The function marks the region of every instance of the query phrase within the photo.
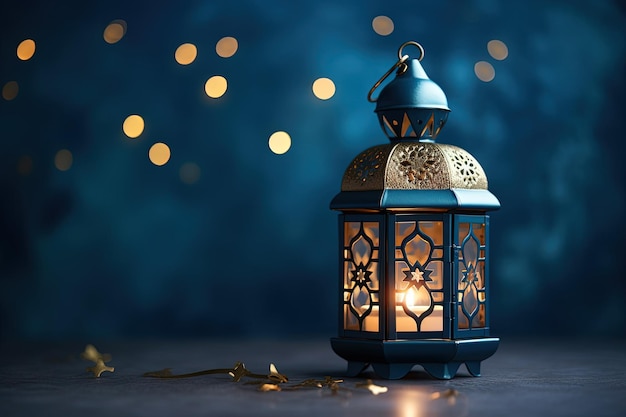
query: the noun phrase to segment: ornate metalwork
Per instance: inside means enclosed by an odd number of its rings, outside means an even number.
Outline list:
[[[458,147],[445,144],[439,144],[440,148],[446,158],[450,173],[451,188],[482,189],[487,189],[488,185],[487,178],[483,169],[476,159],[468,152]]]
[[[383,189],[384,185],[384,173],[389,153],[393,145],[387,144],[385,145],[379,145],[368,149],[358,155],[347,168],[343,178],[342,186],[342,190],[364,191],[371,190]]]
[[[370,314],[374,307],[378,305],[378,294],[379,290],[377,282],[377,277],[375,277],[376,282],[373,282],[372,277],[373,271],[376,267],[378,260],[373,253],[378,251],[378,244],[374,242],[373,237],[368,235],[368,231],[363,222],[358,222],[358,231],[353,237],[349,239],[345,248],[346,257],[344,260],[347,264],[346,277],[348,281],[345,283],[344,288],[346,295],[345,303],[347,307],[346,315],[354,316],[358,323],[358,331],[365,331],[364,321]],[[346,328],[350,327],[346,322]]]
[[[436,190],[457,188],[462,189],[487,189],[488,182],[484,171],[476,159],[463,149],[451,145],[425,142],[411,141],[372,147],[356,157],[346,170],[342,184],[342,191],[362,191],[392,189],[405,189]]]
[[[467,232],[461,231],[464,236],[460,236],[459,270],[460,276],[458,288],[459,294],[459,328],[480,328],[485,326],[485,318],[484,314],[485,304],[485,296],[484,279],[481,273],[481,268],[484,264],[485,260],[484,256],[480,256],[485,247],[474,233],[474,227],[479,225],[472,223],[465,223],[468,227]]]
[[[445,189],[450,188],[450,183],[448,173],[444,168],[445,160],[437,144],[416,142],[403,142],[397,144],[391,154],[388,167],[385,174],[385,186],[389,189]]]

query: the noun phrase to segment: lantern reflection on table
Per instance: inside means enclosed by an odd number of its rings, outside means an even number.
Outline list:
[[[485,212],[499,208],[499,200],[487,190],[487,178],[481,166],[472,155],[459,147],[433,142],[449,116],[447,99],[440,87],[428,78],[420,63],[424,53],[421,45],[411,41],[402,45],[398,52],[399,61],[373,86],[368,98],[375,103],[380,124],[391,142],[369,148],[354,158],[345,171],[340,192],[332,201],[331,208],[339,211],[340,289],[340,311],[339,336],[331,339],[332,350],[348,361],[347,375],[354,377],[370,365],[379,376],[390,379],[403,378],[417,363],[434,377],[445,379],[453,378],[463,362],[472,376],[480,376],[480,363],[496,351],[500,340],[489,336],[489,217]],[[396,69],[396,77],[382,89],[377,99],[371,97],[381,83]],[[408,46],[417,46],[420,56],[412,60],[401,52]]]

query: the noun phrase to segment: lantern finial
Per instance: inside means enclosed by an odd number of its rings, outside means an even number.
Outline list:
[[[424,56],[424,50],[420,44],[414,41],[409,41],[402,44],[398,51],[398,60],[379,80],[372,88],[368,95],[368,100],[376,103],[375,111],[378,115],[380,125],[391,141],[414,141],[433,142],[445,123],[449,112],[447,99],[443,91],[436,83],[429,79],[420,62]],[[372,98],[372,94],[380,85],[397,67],[396,77],[383,88],[377,98]],[[419,48],[419,57],[411,59],[402,53],[404,48],[410,45]]]

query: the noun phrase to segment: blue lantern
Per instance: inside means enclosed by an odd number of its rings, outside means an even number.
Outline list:
[[[434,143],[446,121],[449,111],[446,96],[438,85],[428,78],[420,62],[425,52],[417,42],[409,41],[399,48],[398,61],[371,89],[367,98],[376,104],[377,119],[391,142],[369,148],[354,158],[344,173],[340,193],[331,201],[331,209],[339,210],[339,336],[331,339],[332,350],[348,361],[347,376],[356,376],[371,365],[375,373],[386,379],[401,379],[418,363],[435,378],[449,379],[455,376],[460,365],[465,364],[470,374],[480,376],[480,362],[496,352],[500,339],[489,336],[489,211],[500,208],[499,200],[487,190],[487,177],[477,160],[465,150],[452,145]],[[372,98],[373,93],[395,69],[397,75],[381,91],[377,99]],[[419,57],[413,60],[401,53],[407,45],[419,48]]]

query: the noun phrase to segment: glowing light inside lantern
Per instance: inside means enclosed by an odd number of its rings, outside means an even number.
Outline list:
[[[179,175],[180,179],[183,183],[191,185],[195,183],[199,180],[201,173],[200,167],[196,163],[192,162],[185,162],[181,167],[179,171]]]
[[[372,23],[372,27],[375,32],[379,35],[383,36],[387,36],[391,34],[394,30],[394,24],[391,18],[384,16],[378,16],[373,19]]]
[[[197,48],[194,44],[188,43],[184,43],[177,48],[175,52],[175,58],[176,62],[182,65],[188,65],[194,62],[197,56]]]
[[[232,37],[223,37],[217,42],[216,47],[216,52],[220,57],[224,58],[228,58],[233,56],[237,52],[238,48],[238,42],[236,38]]]
[[[106,42],[110,44],[114,44],[120,41],[124,36],[126,32],[127,28],[126,21],[119,19],[113,21],[108,24],[103,33],[103,37]]]
[[[270,150],[276,154],[284,154],[290,149],[291,145],[291,137],[287,132],[283,131],[278,131],[273,133],[270,137],[268,142]]]
[[[36,49],[36,45],[34,40],[30,39],[26,39],[21,42],[20,43],[17,48],[17,56],[21,61],[26,61],[32,58],[34,54]]]
[[[205,84],[205,91],[208,96],[215,99],[220,97],[224,95],[227,90],[227,80],[222,76],[216,75],[208,79]]]
[[[2,92],[2,96],[5,100],[9,101],[15,99],[17,96],[19,92],[19,86],[17,82],[15,81],[8,81],[3,87]]]
[[[139,137],[143,133],[145,125],[142,117],[138,115],[129,115],[123,123],[123,131],[129,138],[133,139]]]
[[[499,60],[505,60],[508,56],[508,49],[507,45],[503,42],[499,40],[492,40],[488,42],[487,47],[488,51],[492,58]]]
[[[492,81],[495,77],[495,70],[493,66],[489,63],[485,61],[480,61],[475,64],[474,69],[475,74],[480,80],[484,82],[488,82]]]
[[[62,149],[57,152],[54,159],[54,163],[56,168],[61,171],[66,171],[70,169],[73,163],[73,156],[70,151],[66,149]]]
[[[326,100],[331,98],[335,94],[336,88],[334,82],[328,78],[318,78],[313,84],[312,88],[314,95],[318,98],[322,100]]]
[[[405,295],[405,302],[407,306],[407,307],[411,307],[415,306],[415,292],[412,287],[411,290],[408,290]]]
[[[160,166],[165,165],[169,160],[171,156],[171,152],[169,147],[164,143],[159,142],[152,145],[149,151],[149,158],[151,162],[155,165]]]

